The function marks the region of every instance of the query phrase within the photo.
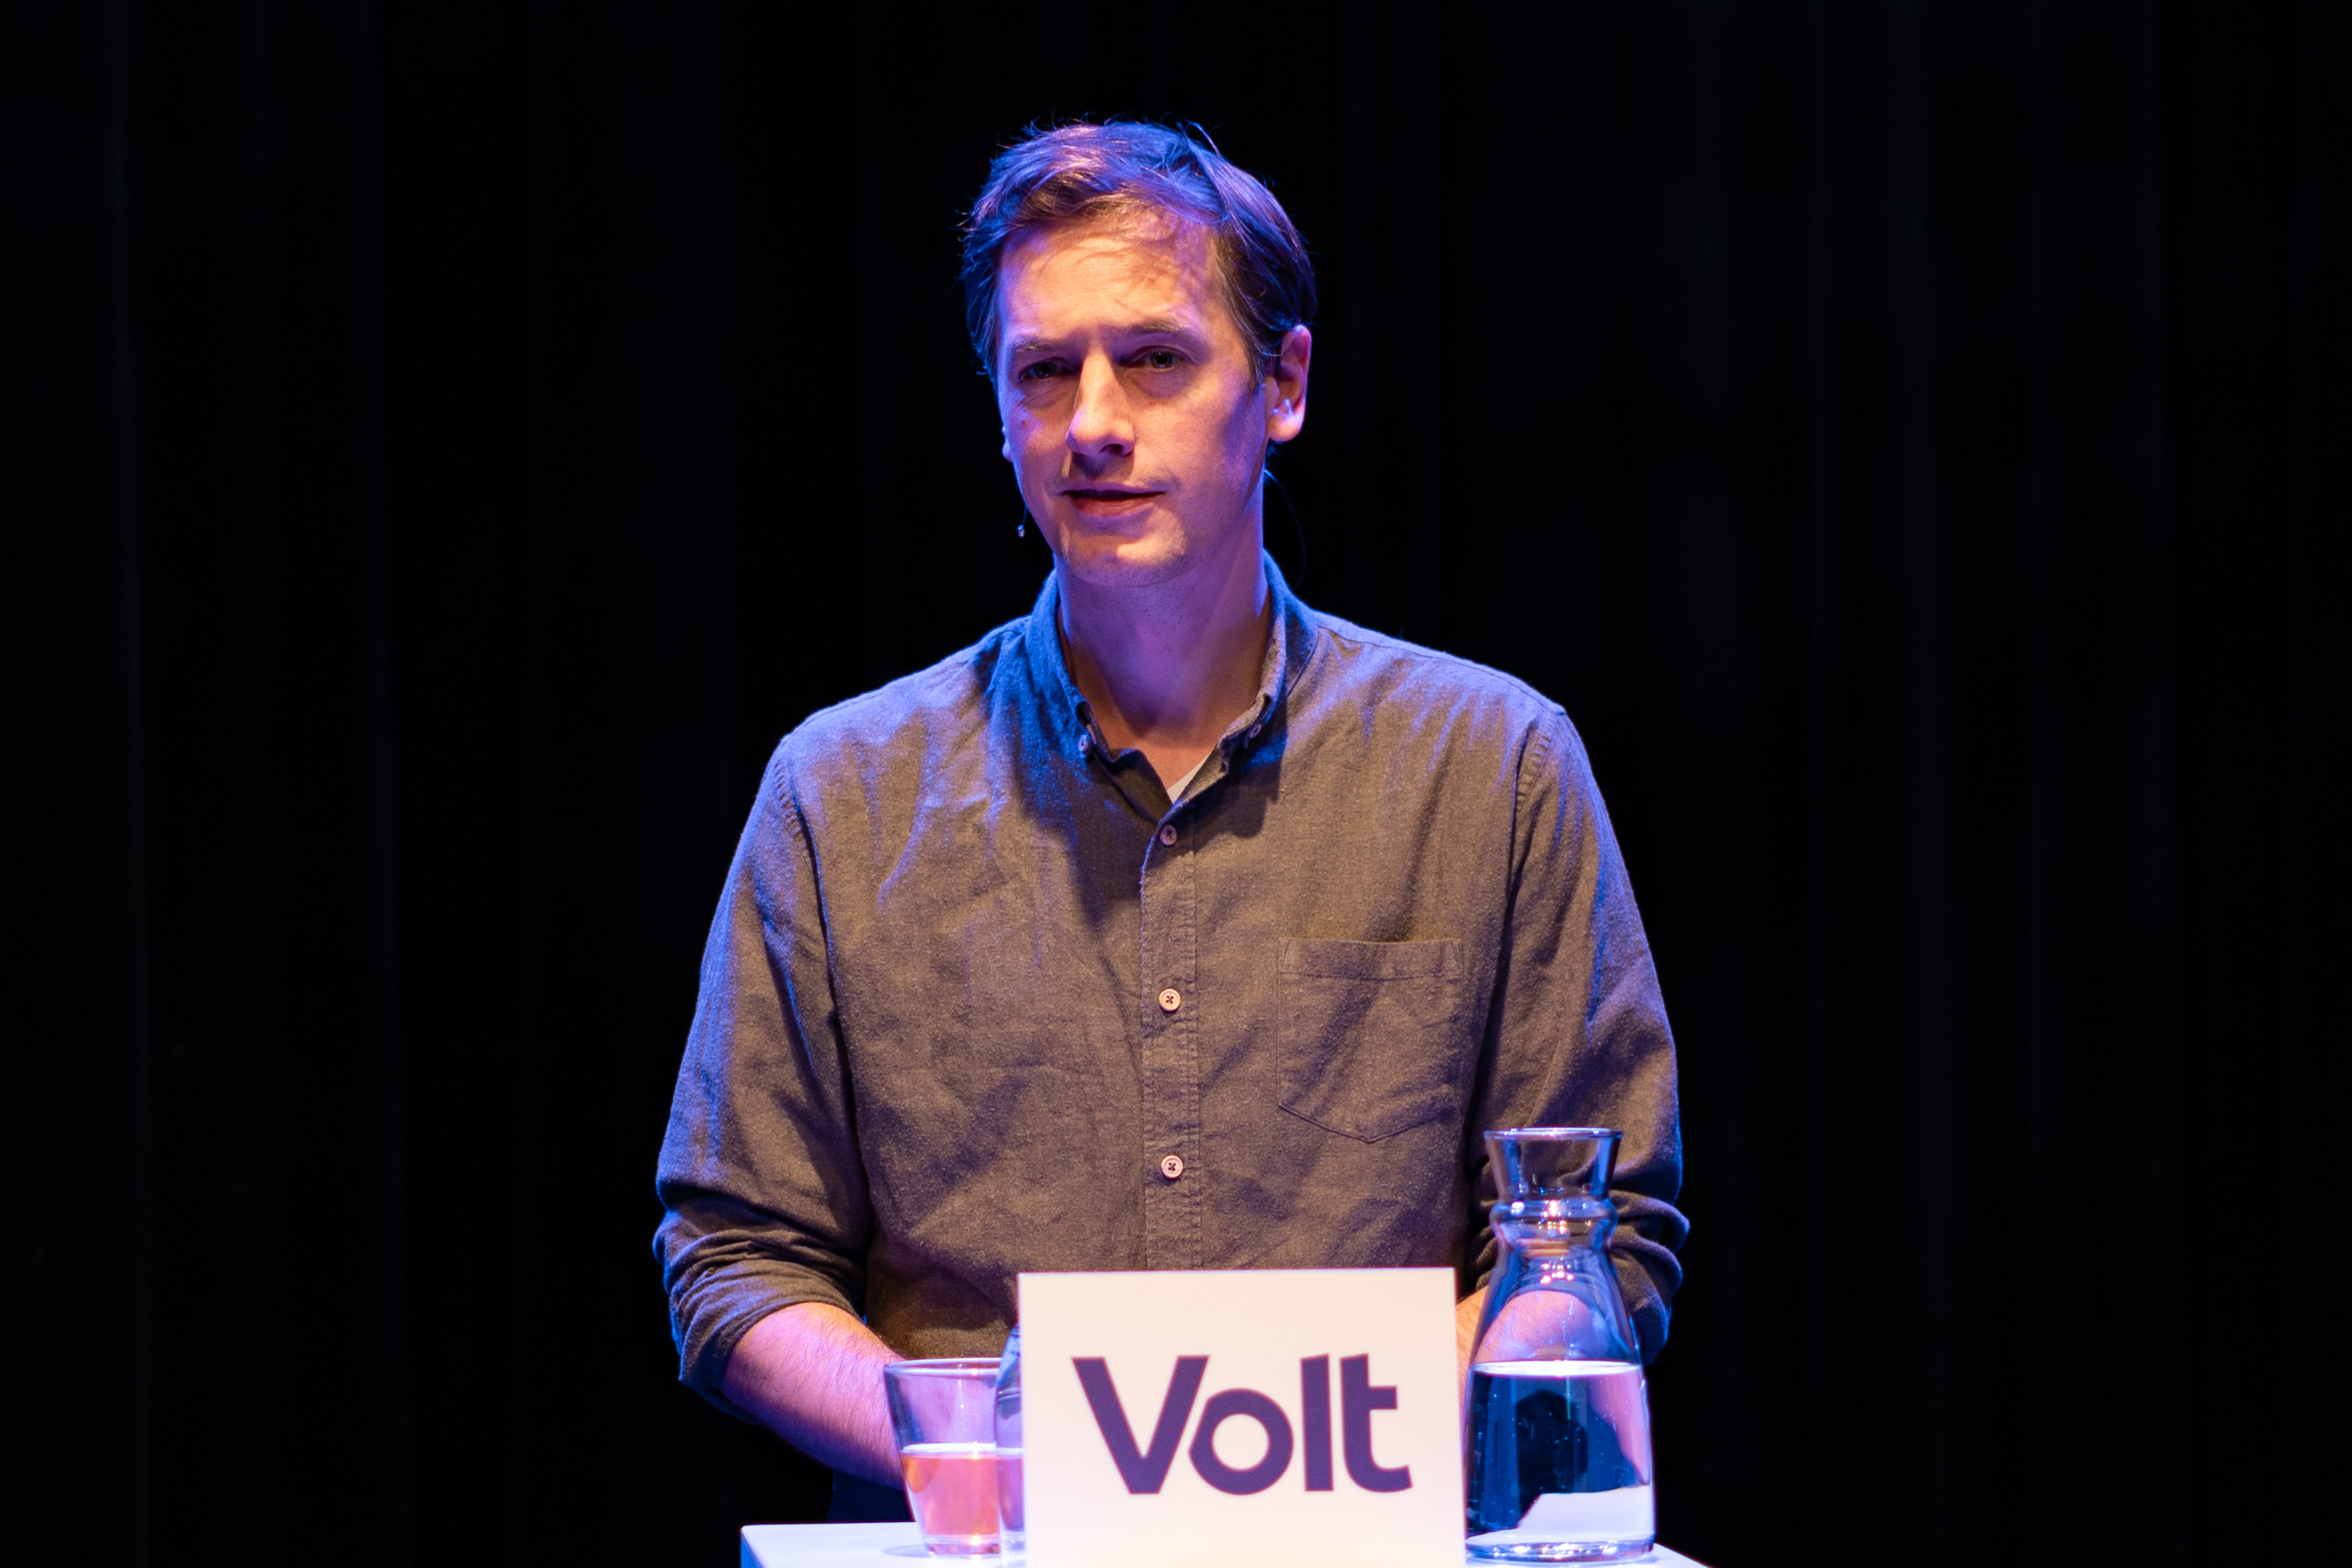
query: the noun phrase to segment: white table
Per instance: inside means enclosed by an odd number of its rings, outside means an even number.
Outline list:
[[[905,1568],[908,1562],[927,1560],[916,1525],[908,1522],[793,1525],[749,1525],[742,1528],[740,1568]],[[1645,1563],[1660,1568],[1701,1568],[1691,1560],[1661,1546]],[[965,1560],[980,1565],[992,1560],[982,1558]]]

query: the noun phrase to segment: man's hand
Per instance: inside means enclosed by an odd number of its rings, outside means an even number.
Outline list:
[[[880,1369],[901,1359],[856,1318],[830,1304],[803,1301],[757,1322],[738,1342],[722,1380],[722,1392],[737,1406],[753,1415],[795,1447],[833,1468],[890,1486],[904,1485]]]
[[[1466,1401],[1468,1374],[1475,1347],[1475,1339],[1486,1292],[1486,1287],[1482,1287],[1457,1303],[1455,1321],[1458,1384],[1463,1396]]]

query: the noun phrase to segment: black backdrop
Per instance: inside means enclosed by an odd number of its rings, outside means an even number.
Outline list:
[[[1280,462],[1301,526],[1272,509],[1274,548],[1314,602],[1520,673],[1565,702],[1588,737],[1642,896],[1684,1056],[1690,1277],[1655,1384],[1665,1538],[1718,1565],[1872,1560],[2286,1561],[2320,1542],[2331,1299],[2322,1288],[2340,1054],[2342,568],[2347,240],[2329,163],[2351,101],[2339,6],[1992,3],[1112,7],[1045,2],[953,24],[882,6],[821,27],[787,6],[114,4],[11,6],[4,58],[9,243],[7,723],[11,1423],[32,1446],[7,1554],[47,1562],[728,1562],[735,1526],[818,1507],[809,1467],[677,1388],[653,1260],[650,1176],[710,904],[767,748],[808,710],[942,654],[1024,608],[1040,576],[961,336],[950,224],[995,145],[1030,118],[1115,111],[1195,118],[1277,188],[1318,253],[1325,291],[1309,432]]]

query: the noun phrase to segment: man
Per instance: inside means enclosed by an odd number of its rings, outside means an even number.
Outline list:
[[[1647,1355],[1663,1343],[1683,1232],[1673,1049],[1633,895],[1579,739],[1559,708],[1512,678],[1315,613],[1291,595],[1262,549],[1262,464],[1305,424],[1315,293],[1304,245],[1268,191],[1207,147],[1157,126],[1075,124],[1034,136],[999,157],[967,225],[965,278],[972,336],[995,388],[1007,460],[1055,564],[1034,611],[938,665],[812,717],[781,744],[763,781],[714,924],[658,1177],[668,1213],[658,1232],[686,1382],[852,1476],[898,1479],[878,1367],[902,1354],[994,1354],[1010,1327],[1020,1270],[1442,1265],[1459,1270],[1465,1333],[1493,1257],[1477,1192],[1486,1126],[1570,1122],[1622,1127],[1616,1261]]]

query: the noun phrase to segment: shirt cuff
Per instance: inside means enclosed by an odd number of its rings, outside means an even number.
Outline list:
[[[758,1322],[788,1307],[808,1301],[824,1302],[856,1315],[856,1309],[841,1292],[820,1276],[779,1265],[750,1275],[739,1274],[700,1281],[673,1305],[673,1329],[680,1357],[679,1380],[719,1408],[749,1423],[759,1419],[726,1397],[721,1385],[737,1343]]]

